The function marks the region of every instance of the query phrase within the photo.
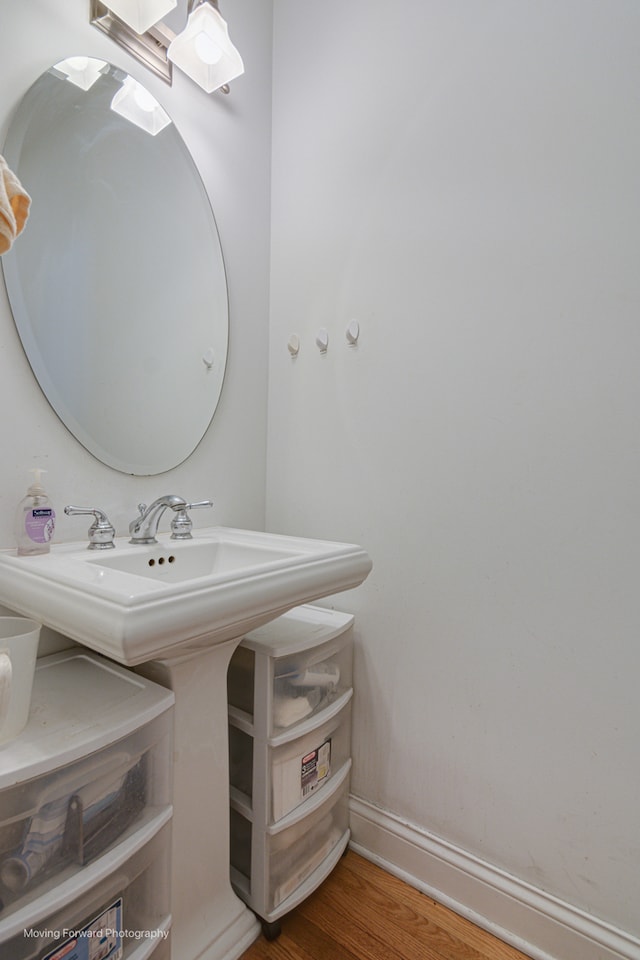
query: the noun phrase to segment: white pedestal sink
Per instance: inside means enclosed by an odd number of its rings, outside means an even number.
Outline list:
[[[173,689],[175,697],[173,860],[172,877],[172,960],[235,960],[259,933],[258,921],[232,891],[229,880],[229,808],[226,673],[231,654],[245,633],[298,605],[360,585],[372,567],[367,553],[357,546],[217,527],[198,531],[190,541],[173,541],[162,534],[154,545],[134,545],[117,540],[115,550],[91,551],[78,544],[54,545],[48,555],[18,558],[13,551],[0,551],[0,602]]]

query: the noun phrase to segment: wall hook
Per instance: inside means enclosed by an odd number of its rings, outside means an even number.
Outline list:
[[[316,343],[321,353],[326,353],[328,347],[329,337],[328,332],[326,328],[320,328],[316,335]]]
[[[296,357],[298,355],[300,348],[300,340],[297,334],[292,334],[289,339],[287,345],[289,352],[292,357]]]
[[[357,344],[360,332],[359,322],[356,320],[352,320],[348,325],[346,331],[346,338],[349,345],[353,346]]]

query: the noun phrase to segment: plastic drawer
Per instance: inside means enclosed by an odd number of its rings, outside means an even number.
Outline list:
[[[270,891],[268,905],[271,910],[276,907],[310,876],[340,841],[348,828],[348,777],[338,791],[313,812],[298,822],[276,834],[267,834],[268,864]]]
[[[126,833],[171,805],[171,751],[173,695],[154,684],[128,674],[108,662],[82,653],[43,659],[36,670],[31,718],[23,734],[0,753],[0,922],[44,889],[63,881],[109,850]],[[94,679],[111,693],[144,694],[137,710],[131,710],[125,730],[156,712],[157,716],[120,739],[91,753],[91,746],[104,744],[105,737],[94,715],[86,717],[87,728],[75,736],[72,723],[60,723],[56,733],[56,682],[62,670],[72,672],[79,667],[81,677]],[[64,762],[75,748],[80,741],[88,753],[69,763]],[[73,704],[66,703],[67,714],[73,717]],[[84,710],[77,706],[79,723]],[[97,688],[93,699],[101,700]]]
[[[266,821],[272,823],[280,820],[317,790],[329,782],[333,774],[342,768],[350,756],[351,734],[351,690],[335,703],[335,710],[326,710],[327,719],[318,718],[316,725],[307,724],[305,732],[293,738],[289,735],[271,739],[266,746],[255,742],[253,736],[229,723],[230,784],[249,800],[253,801],[253,775],[256,750],[266,750],[266,776],[256,788],[267,786]]]
[[[353,616],[312,606],[301,606],[247,635],[233,655],[228,672],[228,697],[230,705],[252,717],[260,711],[258,699],[266,694],[268,698],[266,708],[268,720],[267,736],[276,735],[318,713],[352,687],[352,632]]]
[[[252,837],[252,824],[239,811],[231,810],[231,865],[241,876],[239,881],[251,895],[252,901],[261,916],[275,909],[292,895],[330,857],[331,853],[343,840],[348,831],[348,800],[350,760],[342,769],[324,795],[319,794],[278,824],[269,827],[261,837]],[[261,897],[251,879],[257,875],[264,888],[264,909],[255,901]],[[262,860],[262,864],[255,863],[256,859]]]
[[[314,792],[328,783],[332,775],[341,769],[350,757],[351,735],[351,704],[350,699],[336,715],[304,735],[293,740],[271,746],[269,750],[271,761],[271,821],[277,822],[302,803]]]
[[[165,960],[169,957],[170,915],[170,823],[166,823],[146,844],[121,862],[113,856],[112,869],[108,869],[109,855],[102,858],[105,875],[87,889],[82,884],[75,884],[82,892],[63,905],[58,905],[34,923],[26,924],[7,939],[2,938],[3,924],[0,920],[0,955],[11,960],[41,960],[53,958],[75,934],[78,940],[85,938],[95,945],[97,938],[90,933],[98,929],[104,938],[101,950],[95,955],[107,960],[119,956],[117,948],[122,947],[122,957],[134,960]],[[32,906],[41,905],[45,897]]]

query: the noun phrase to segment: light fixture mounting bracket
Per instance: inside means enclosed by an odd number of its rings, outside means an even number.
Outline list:
[[[173,76],[173,65],[167,56],[167,48],[176,35],[162,22],[156,24],[145,33],[140,35],[110,11],[107,5],[99,0],[90,0],[90,22],[122,47],[168,84],[172,84]]]

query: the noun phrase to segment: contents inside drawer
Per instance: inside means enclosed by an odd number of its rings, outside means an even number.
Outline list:
[[[8,905],[72,861],[82,866],[99,855],[123,833],[145,806],[147,793],[147,754],[132,756],[125,751],[110,751],[105,755],[96,755],[31,785],[28,797],[22,790],[21,799],[30,801],[27,808],[15,812],[0,824],[0,888],[3,904]],[[3,807],[10,806],[11,797],[2,795]]]

